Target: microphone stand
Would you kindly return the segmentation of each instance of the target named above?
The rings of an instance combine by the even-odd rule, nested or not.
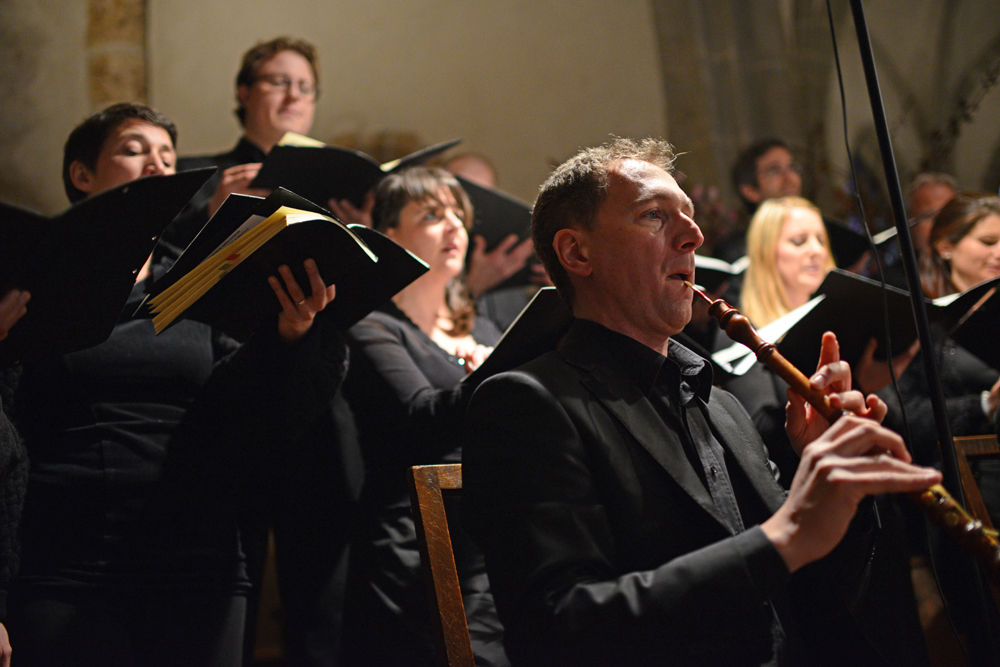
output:
[[[912,239],[907,221],[894,155],[876,70],[862,0],[850,0],[869,97],[898,238],[921,348],[924,368],[928,381],[941,454],[944,486],[964,505],[964,495],[946,410],[944,396],[935,358],[928,319]],[[978,641],[982,641],[982,646],[971,652],[973,664],[1000,665],[1000,651],[992,620],[997,612],[988,593],[988,584],[980,568],[970,558],[962,558],[962,564],[967,566],[961,574],[965,585],[977,592],[979,617],[970,619],[974,635],[970,639],[971,648],[975,649]]]

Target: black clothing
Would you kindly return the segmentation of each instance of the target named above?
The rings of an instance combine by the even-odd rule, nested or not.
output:
[[[789,489],[799,462],[798,454],[793,449],[785,428],[785,409],[788,384],[772,370],[758,361],[745,374],[732,376],[722,383],[722,388],[734,395],[750,416],[757,431],[767,449],[769,458],[775,463],[780,473],[778,481],[785,489]]]
[[[991,389],[1000,377],[999,373],[932,326],[938,372],[945,400],[945,407],[952,436],[986,435],[995,431],[995,425],[983,406],[982,393]],[[902,419],[905,414],[912,440],[907,444],[916,463],[941,468],[942,464],[930,394],[921,351],[898,378],[899,398],[890,385],[878,393],[891,409],[885,420],[886,426],[905,436]],[[970,462],[991,518],[996,526],[1000,517],[1000,462],[994,458]]]
[[[183,249],[189,244],[208,220],[208,205],[220,182],[224,170],[237,165],[262,162],[267,155],[261,149],[242,136],[233,149],[224,153],[208,156],[186,157],[178,158],[177,171],[183,171],[215,166],[219,170],[206,182],[174,220],[164,231],[161,237],[162,242]]]
[[[966,575],[969,571],[969,556],[958,549],[958,544],[936,527],[929,527],[924,516],[908,505],[904,505],[914,549],[919,553],[930,556],[941,593],[948,605],[949,619],[960,633],[969,633],[970,664],[984,664],[984,656],[993,661],[991,642],[985,639],[1000,631],[1000,617],[993,605],[982,606],[982,592],[971,588],[976,585]],[[981,394],[993,386],[1000,374],[947,337],[932,324],[934,352],[952,436],[981,435],[995,432],[983,407]],[[916,463],[941,468],[942,462],[928,384],[921,351],[897,380],[903,405],[890,385],[878,392],[890,408],[884,424],[906,437],[903,421],[904,413],[911,439],[906,443]],[[1000,460],[987,458],[970,462],[988,511],[995,524],[1000,517]]]
[[[257,618],[260,586],[263,576],[269,531],[273,533],[275,566],[281,605],[282,642],[285,660],[292,666],[332,667],[339,662],[348,541],[363,473],[352,413],[339,391],[297,441],[278,441],[276,450],[255,464],[241,510],[240,528],[249,578],[255,588],[249,597],[247,618]],[[255,628],[248,624],[245,651],[248,663],[255,638]]]
[[[245,498],[240,521],[251,589],[248,601],[248,618],[256,620],[269,531],[275,535],[275,556],[283,616],[283,643],[287,657],[292,665],[334,665],[337,661],[344,568],[337,565],[343,560],[353,502],[349,487],[360,483],[355,464],[357,444],[352,435],[351,417],[343,399],[337,396],[324,407],[324,414],[314,423],[308,424],[303,438],[297,442],[281,441],[282,454],[263,458],[258,469],[251,471],[254,492]],[[178,169],[193,169],[214,166],[218,169],[163,234],[160,247],[169,257],[169,245],[185,247],[208,220],[208,206],[225,169],[242,164],[263,162],[267,154],[243,136],[230,151],[216,155],[180,158]],[[244,650],[248,657],[255,641],[256,622],[249,622]]]
[[[726,467],[724,451],[708,425],[701,408],[710,398],[713,376],[710,363],[679,344],[672,346],[672,357],[666,357],[634,339],[587,320],[579,320],[576,326],[597,340],[621,366],[664,421],[672,427],[680,437],[685,456],[711,497],[714,504],[733,533],[743,532],[744,527],[737,508],[736,496]]]
[[[477,310],[479,314],[488,319],[502,332],[506,331],[530,302],[538,290],[538,286],[530,285],[526,286],[522,285],[514,287],[491,289],[477,299]]]
[[[411,465],[462,462],[460,434],[464,407],[471,391],[461,382],[467,373],[459,361],[436,344],[390,301],[349,330],[352,365],[343,389],[355,415],[366,469],[357,536],[351,545],[344,619],[344,665],[435,665],[434,646],[428,628],[428,611],[405,472]],[[457,508],[449,508],[449,522],[474,649],[487,664],[505,664],[498,625],[481,553],[473,545],[457,520]],[[488,320],[476,318],[473,336],[480,345],[495,345],[500,335]]]
[[[910,582],[882,569],[882,559],[897,538],[874,525],[871,502],[863,503],[844,540],[831,555],[791,575],[759,526],[785,499],[748,417],[733,397],[703,383],[697,360],[671,340],[668,356],[681,369],[667,390],[679,397],[690,394],[688,414],[701,414],[722,452],[745,530],[734,529],[698,474],[677,427],[665,420],[655,404],[659,390],[647,396],[620,351],[606,346],[591,324],[576,321],[559,349],[517,369],[485,380],[469,404],[463,468],[463,497],[469,528],[485,551],[492,588],[504,626],[506,650],[514,665],[825,665],[926,664],[912,597],[903,597]],[[706,444],[691,420],[691,430],[699,450]]]
[[[272,450],[283,437],[294,438],[339,385],[345,369],[347,351],[341,336],[319,316],[307,335],[296,344],[284,344],[270,321],[249,342],[216,367],[215,362],[237,346],[202,323],[184,320],[157,336],[142,313],[130,319],[144,296],[144,285],[135,286],[120,321],[107,342],[90,349],[26,364],[17,398],[18,418],[32,464],[23,527],[23,568],[11,598],[13,621],[19,623],[18,660],[27,664],[78,664],[94,636],[117,637],[102,654],[86,657],[98,664],[131,665],[153,661],[155,648],[173,639],[184,646],[186,659],[205,664],[239,665],[239,643],[220,649],[211,628],[231,637],[235,622],[241,635],[246,580],[239,551],[235,513],[245,462]],[[189,606],[189,616],[166,624],[155,602],[176,609]],[[195,637],[179,637],[180,628],[189,622],[203,630]],[[107,661],[118,648],[126,662]],[[158,263],[152,275],[160,276],[167,266]]]
[[[20,559],[19,527],[28,479],[28,459],[19,435],[10,420],[9,410],[20,367],[14,367],[0,370],[0,444],[0,538],[0,623],[6,618],[6,599],[11,584],[17,573]]]
[[[991,416],[984,412],[981,400],[981,393],[990,389],[1000,376],[998,372],[937,331],[933,331],[936,360],[950,426],[953,436],[976,435],[992,433],[995,427],[990,422]],[[940,451],[937,446],[937,433],[930,401],[930,391],[920,351],[898,379],[899,391],[913,440],[908,444],[915,461],[920,464],[941,467]],[[903,413],[899,401],[890,384],[878,393],[891,408],[885,426],[904,434],[901,421]]]

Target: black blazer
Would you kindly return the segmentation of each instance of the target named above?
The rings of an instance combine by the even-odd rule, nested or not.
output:
[[[674,434],[613,358],[582,327],[574,326],[559,350],[485,382],[475,394],[469,408],[463,470],[467,519],[486,554],[489,576],[503,624],[508,655],[515,665],[764,664],[772,658],[772,603],[779,605],[786,634],[783,663],[803,662],[804,652],[824,658],[802,664],[884,664],[860,635],[838,594],[859,591],[875,533],[858,528],[839,548],[835,574],[811,565],[792,577],[757,525],[772,514],[785,499],[751,421],[732,396],[714,388],[707,404],[710,424],[726,452],[730,476],[741,476],[752,497],[740,504],[747,531],[734,536],[723,522]],[[815,580],[824,583],[826,591],[814,596]],[[816,600],[815,609],[800,610],[801,603]]]

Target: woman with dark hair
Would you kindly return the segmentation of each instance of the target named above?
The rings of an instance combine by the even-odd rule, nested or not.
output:
[[[150,282],[163,275],[170,262],[151,260],[142,268],[121,317],[106,343],[65,355],[40,355],[25,362],[16,396],[16,418],[31,464],[23,518],[21,571],[10,595],[10,629],[19,665],[206,665],[233,667],[240,666],[247,586],[234,518],[240,463],[284,438],[294,439],[339,385],[347,360],[343,336],[317,316],[334,297],[311,261],[305,262],[312,294],[306,295],[285,266],[270,281],[282,312],[263,324],[243,347],[207,325],[185,319],[158,336],[140,307]],[[176,130],[165,116],[141,105],[118,104],[88,118],[70,135],[63,160],[67,194],[74,201],[136,179],[174,174]]]
[[[921,258],[921,282],[926,296],[934,298],[965,291],[977,284],[1000,275],[1000,198],[989,193],[967,193],[957,195],[936,214],[929,234],[927,251]],[[954,342],[941,327],[931,322],[932,345],[952,436],[982,435],[996,432],[992,421],[1000,403],[1000,373]],[[922,517],[914,517],[910,505],[903,505],[909,515],[911,535],[920,539],[914,543],[914,581],[933,582],[915,587],[928,627],[946,623],[937,590],[948,603],[948,615],[960,635],[969,631],[969,619],[981,615],[981,599],[976,591],[966,588],[967,582],[954,574],[963,571],[965,555],[959,554],[950,540],[942,539],[937,531],[924,531]],[[923,360],[917,358],[898,378],[899,395],[889,387],[878,393],[890,408],[883,425],[909,437],[907,444],[915,463],[943,467],[928,384]],[[994,523],[1000,520],[1000,462],[986,459],[971,463],[988,511]],[[930,569],[927,556],[931,556],[938,584],[928,577],[916,574],[922,569]]]
[[[977,284],[1000,275],[1000,197],[985,193],[961,193],[952,198],[936,215],[928,239],[930,250],[922,270],[921,277],[925,293],[932,298],[964,291]]]
[[[471,389],[461,380],[488,355],[500,334],[487,320],[476,316],[462,279],[473,207],[455,178],[443,170],[419,167],[385,178],[377,188],[373,226],[429,264],[428,272],[348,331],[352,365],[343,389],[355,416],[366,468],[357,535],[351,546],[344,620],[344,663],[350,665],[412,666],[436,664],[405,471],[412,465],[461,462],[461,420]],[[493,664],[506,661],[500,643],[501,630],[490,595],[482,557],[456,521],[449,522],[474,646],[479,658]]]
[[[928,252],[921,268],[921,280],[926,295],[933,298],[965,291],[977,284],[1000,275],[1000,198],[986,193],[959,193],[935,215],[928,242]],[[972,355],[941,332],[932,327],[936,342],[935,351],[952,436],[986,434],[995,431],[991,421],[1000,404],[1000,373]],[[915,460],[926,465],[941,465],[929,396],[930,392],[922,362],[916,362],[898,381],[913,440],[911,450]],[[1000,489],[988,490],[1000,483],[1000,473],[985,478],[980,474],[981,487],[985,483],[984,494],[996,496],[987,500],[993,520],[1000,519]],[[884,399],[895,401],[893,396],[884,395]],[[981,470],[993,464],[981,463]]]

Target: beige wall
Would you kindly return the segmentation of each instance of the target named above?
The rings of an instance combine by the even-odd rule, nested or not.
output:
[[[85,60],[86,3],[75,0],[3,0],[0,15],[0,199],[48,213],[57,212],[68,205],[61,183],[60,175],[62,146],[71,129],[89,112]]]
[[[651,12],[645,0],[613,3],[602,0],[429,0],[422,2],[375,0],[364,2],[290,0],[280,3],[247,0],[236,5],[227,1],[149,0],[149,50],[151,103],[169,114],[180,126],[180,150],[185,155],[229,149],[240,133],[233,109],[233,82],[241,53],[256,41],[286,33],[315,42],[320,52],[322,92],[312,135],[326,141],[350,131],[369,136],[383,130],[416,131],[425,144],[462,137],[462,149],[480,152],[495,160],[502,188],[530,202],[552,161],[564,159],[579,147],[601,141],[610,135],[663,135],[665,112]]]
[[[222,151],[234,143],[240,131],[232,111],[233,80],[241,53],[255,41],[286,33],[313,40],[320,48],[323,84],[314,135],[326,141],[351,132],[370,137],[381,131],[417,132],[425,144],[463,136],[465,149],[486,153],[497,163],[503,188],[528,201],[553,162],[581,147],[612,135],[666,135],[682,150],[694,150],[702,137],[670,135],[666,122],[665,84],[701,77],[697,68],[673,67],[666,83],[660,72],[695,47],[669,38],[657,46],[652,6],[662,22],[698,37],[690,22],[676,23],[687,0],[633,0],[617,3],[600,0],[372,0],[368,3],[308,0],[226,2],[222,0],[146,0],[150,100],[178,122],[182,154]],[[0,15],[0,198],[51,213],[66,207],[59,175],[62,144],[71,128],[91,110],[87,82],[87,4],[114,5],[114,0],[5,0]],[[994,14],[983,2],[941,3],[935,0],[880,0],[867,3],[899,165],[905,179],[923,153],[919,133],[944,122],[952,110],[940,101],[953,99],[961,76],[998,36]],[[1000,178],[1000,89],[994,87],[982,101],[972,123],[963,124],[951,168],[965,186],[995,186]],[[847,74],[852,137],[856,137],[871,117],[853,42],[853,27],[849,22],[838,31]],[[824,125],[831,159],[844,166],[838,94],[832,87]],[[683,120],[712,110],[682,94],[669,107],[676,113],[675,134],[684,130]],[[680,158],[679,169],[694,168],[697,155]]]

